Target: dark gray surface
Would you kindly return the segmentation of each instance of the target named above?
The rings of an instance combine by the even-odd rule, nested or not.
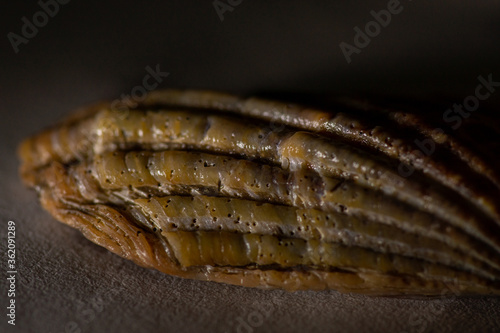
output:
[[[57,222],[41,209],[35,194],[23,187],[18,178],[15,148],[21,139],[58,119],[77,107],[102,99],[114,99],[141,84],[148,65],[171,73],[160,86],[219,89],[242,93],[265,91],[287,91],[349,93],[386,93],[427,96],[442,94],[455,96],[458,102],[473,92],[478,76],[491,74],[500,81],[499,44],[500,4],[486,0],[480,4],[452,1],[402,1],[404,9],[360,54],[354,54],[352,64],[347,64],[339,47],[340,42],[352,43],[355,26],[362,26],[371,20],[370,11],[387,8],[387,1],[359,2],[355,5],[339,1],[308,2],[304,1],[244,1],[220,21],[211,1],[151,1],[143,2],[111,1],[105,2],[72,0],[15,54],[6,36],[9,31],[20,33],[23,15],[29,18],[40,9],[36,2],[12,5],[2,1],[1,24],[0,127],[0,249],[5,253],[7,220],[15,220],[17,229],[18,272],[17,316],[15,328],[6,324],[6,315],[1,315],[0,332],[265,332],[276,331],[299,332],[367,332],[494,331],[500,328],[500,298],[453,298],[442,300],[415,300],[344,295],[336,292],[301,292],[265,291],[179,279],[138,267],[89,242],[77,232]],[[0,307],[7,307],[6,280],[2,277],[0,284]],[[499,91],[487,102],[498,105]],[[5,277],[5,254],[1,266]]]

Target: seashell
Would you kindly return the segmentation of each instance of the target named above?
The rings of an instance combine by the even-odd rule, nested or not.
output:
[[[255,98],[244,98],[217,92],[167,90],[152,92],[138,105],[117,111],[106,102],[84,109],[53,127],[25,140],[19,147],[22,180],[39,193],[41,203],[56,219],[78,229],[90,240],[139,265],[181,277],[263,288],[334,290],[378,295],[500,294],[500,174],[494,146],[498,140],[499,126],[492,121],[480,130],[493,134],[491,141],[474,142],[466,131],[451,131],[443,123],[437,132],[426,115],[345,100],[323,110],[299,105]],[[434,153],[425,155],[419,148],[418,141],[434,145]],[[402,174],[401,169],[412,169],[411,175]]]

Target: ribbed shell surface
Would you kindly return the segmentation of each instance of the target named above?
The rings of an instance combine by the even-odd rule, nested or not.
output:
[[[481,141],[472,135],[478,130],[474,119],[457,132],[427,115],[399,107],[390,108],[344,100],[324,109],[256,98],[244,98],[217,92],[168,90],[149,93],[140,104],[116,110],[108,103],[101,103],[78,112],[53,127],[25,140],[18,149],[22,161],[20,172],[24,182],[38,191],[42,205],[57,219],[80,230],[88,239],[140,265],[178,276],[261,288],[308,289],[328,289],[377,295],[499,294],[500,290],[500,170],[497,154],[500,129],[497,122],[480,123],[493,140]],[[422,142],[433,151],[422,151]]]

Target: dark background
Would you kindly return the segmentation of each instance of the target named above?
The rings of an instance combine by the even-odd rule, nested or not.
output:
[[[114,99],[141,84],[148,65],[170,73],[159,87],[220,89],[242,94],[258,92],[293,92],[369,95],[399,95],[426,98],[441,96],[460,102],[474,91],[479,74],[500,82],[500,1],[400,1],[403,9],[359,54],[353,54],[351,64],[347,63],[338,44],[342,42],[353,44],[355,25],[362,29],[372,18],[369,11],[386,9],[388,1],[266,1],[244,0],[220,20],[212,1],[93,1],[73,0],[59,8],[59,12],[15,53],[7,37],[9,31],[20,35],[24,16],[30,20],[41,9],[36,1],[2,1],[0,9],[0,157],[0,221],[16,220],[20,271],[18,325],[8,329],[14,332],[181,331],[245,331],[236,318],[246,318],[262,306],[271,304],[271,311],[262,324],[249,327],[254,332],[279,330],[296,331],[310,330],[423,332],[428,331],[491,331],[500,325],[498,299],[460,299],[427,301],[395,299],[373,299],[333,292],[288,294],[280,291],[270,292],[177,279],[138,267],[90,243],[76,232],[56,222],[39,207],[34,193],[25,189],[18,180],[15,148],[21,139],[52,123],[73,109],[101,99]],[[5,281],[2,277],[0,309],[6,304]],[[499,106],[500,89],[486,103]],[[6,226],[1,228],[1,249],[5,247]],[[0,310],[2,333],[6,319]]]

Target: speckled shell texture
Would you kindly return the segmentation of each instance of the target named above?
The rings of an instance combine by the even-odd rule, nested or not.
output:
[[[320,108],[256,98],[244,98],[224,93],[184,90],[166,90],[151,92],[139,102],[115,103],[101,103],[81,110],[55,126],[25,140],[19,147],[22,180],[38,192],[42,205],[58,220],[80,230],[90,240],[139,265],[181,277],[263,288],[334,290],[377,295],[499,294],[500,288],[500,179],[498,156],[500,125],[475,113],[456,130],[441,120],[443,111],[421,104],[375,104],[349,99],[330,99]]]

